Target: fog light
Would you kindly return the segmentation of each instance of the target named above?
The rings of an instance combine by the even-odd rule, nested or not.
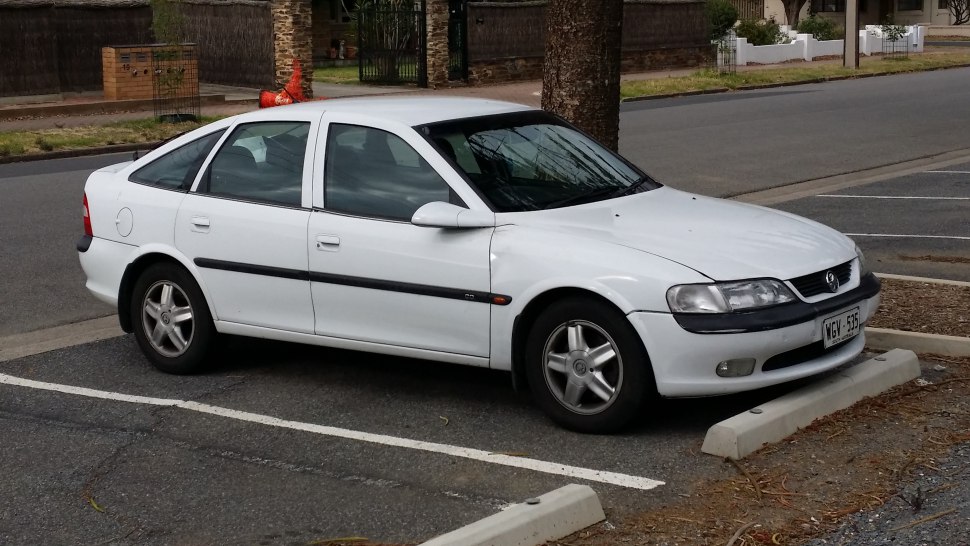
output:
[[[752,374],[755,366],[756,360],[752,358],[744,358],[740,359],[733,359],[720,362],[716,368],[716,374],[721,377],[737,377],[746,376]]]

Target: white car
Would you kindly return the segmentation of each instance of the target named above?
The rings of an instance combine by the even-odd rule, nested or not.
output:
[[[877,308],[880,285],[851,239],[823,225],[783,212],[690,194],[666,187],[555,116],[520,105],[484,100],[449,98],[384,98],[323,101],[269,109],[221,120],[178,137],[138,159],[91,173],[84,194],[85,234],[77,244],[89,291],[118,309],[122,328],[132,333],[151,363],[167,373],[192,373],[204,368],[216,334],[242,335],[509,370],[516,385],[528,384],[539,406],[560,425],[585,432],[612,432],[636,417],[650,396],[693,397],[745,391],[817,374],[851,361],[864,347],[863,325]]]

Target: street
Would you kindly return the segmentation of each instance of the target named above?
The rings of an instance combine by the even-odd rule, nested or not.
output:
[[[302,543],[356,535],[382,541],[419,542],[570,482],[590,483],[612,517],[669,505],[700,480],[734,474],[734,468],[698,451],[708,426],[796,386],[716,399],[664,401],[634,429],[615,436],[579,435],[555,427],[522,395],[514,393],[507,373],[257,340],[229,339],[214,370],[201,376],[168,376],[149,367],[130,335],[1,362],[0,391],[0,435],[17,440],[0,444],[0,465],[13,470],[0,478],[0,543],[108,543]],[[970,102],[966,100],[970,68],[775,89],[624,104],[621,116],[621,152],[664,183],[691,192],[749,200],[762,190],[907,162],[907,172],[888,170],[877,180],[803,195],[804,184],[781,188],[770,205],[848,232],[866,253],[874,271],[970,281],[970,147],[966,139]],[[6,280],[0,287],[0,350],[5,337],[116,313],[87,294],[74,245],[81,232],[81,195],[85,177],[92,169],[128,159],[128,154],[0,165],[0,273]],[[934,166],[944,152],[956,152],[946,166]]]

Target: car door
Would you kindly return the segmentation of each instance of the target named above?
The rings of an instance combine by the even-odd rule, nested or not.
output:
[[[198,267],[217,320],[234,323],[312,334],[314,320],[309,286],[306,236],[310,212],[313,159],[319,115],[295,113],[281,120],[240,123],[229,129],[181,205],[176,219],[175,244]]]
[[[325,151],[324,164],[315,166],[321,185],[315,186],[314,207],[308,230],[310,278],[318,335],[482,358],[489,356],[490,291],[489,250],[493,228],[453,229],[414,226],[409,222],[415,210],[427,202],[442,201],[464,206],[475,197],[467,187],[459,187],[453,180],[458,177],[425,141],[408,127],[354,123],[354,118],[336,113],[323,117],[326,127],[319,140]],[[441,172],[453,178],[450,186]]]

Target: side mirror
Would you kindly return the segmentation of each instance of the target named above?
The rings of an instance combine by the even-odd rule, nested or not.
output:
[[[411,224],[419,226],[457,229],[468,228],[495,227],[495,221],[494,212],[475,211],[452,204],[438,201],[425,204],[416,211],[411,220]]]

